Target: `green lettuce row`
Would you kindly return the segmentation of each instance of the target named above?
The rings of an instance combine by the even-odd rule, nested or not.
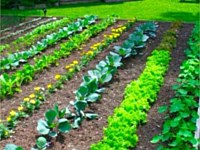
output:
[[[15,92],[20,91],[20,88],[23,83],[27,83],[33,80],[35,75],[35,74],[40,72],[46,68],[50,67],[50,65],[55,64],[59,59],[64,58],[70,55],[72,51],[78,48],[83,43],[88,40],[93,36],[97,34],[111,25],[115,22],[115,18],[111,17],[105,19],[99,23],[90,27],[82,32],[81,34],[75,35],[70,38],[70,40],[63,44],[61,44],[61,49],[59,50],[55,50],[53,54],[47,56],[43,55],[43,57],[38,59],[34,59],[35,63],[34,65],[26,64],[23,67],[23,69],[17,71],[13,74],[10,77],[9,75],[5,73],[0,76],[0,87],[1,85],[0,98],[2,99],[6,97],[4,96],[10,95],[12,96]]]
[[[199,86],[200,88],[200,68],[199,70],[200,62],[200,55],[199,51],[200,47],[200,39],[199,35],[200,33],[200,29],[199,25],[196,25],[189,40],[188,45],[189,43],[189,48],[185,51],[187,58],[182,64],[180,68],[180,72],[179,76],[177,80],[178,84],[173,85],[172,87],[175,92],[175,97],[171,99],[169,107],[165,106],[160,107],[159,110],[160,113],[164,112],[168,109],[168,112],[165,117],[166,119],[163,125],[162,133],[158,135],[153,138],[152,143],[156,143],[160,142],[158,149],[165,149],[178,150],[176,149],[193,150],[198,149],[197,147],[200,143],[200,139],[197,139],[194,134],[196,128],[196,122],[198,117],[197,110],[199,106],[198,104],[198,100],[200,97]]]
[[[75,22],[73,22],[67,25],[67,27],[64,27],[57,32],[54,32],[49,35],[46,35],[46,37],[37,42],[37,43],[27,50],[22,51],[11,54],[10,54],[6,57],[3,58],[0,63],[0,71],[11,69],[14,67],[14,68],[20,65],[20,63],[24,63],[28,61],[28,59],[40,53],[44,50],[49,46],[54,44],[64,38],[68,38],[71,35],[79,31],[79,32],[83,30],[84,28],[88,28],[90,24],[94,23],[95,22],[97,17],[95,16],[86,16],[82,19],[79,19]]]
[[[159,93],[160,88],[164,81],[164,75],[168,68],[169,63],[170,59],[170,52],[163,50],[154,50],[151,56],[148,58],[146,66],[143,72],[140,76],[138,80],[131,82],[126,88],[124,93],[125,97],[123,101],[119,107],[114,110],[114,115],[108,118],[108,127],[104,129],[104,136],[102,140],[96,144],[91,145],[91,150],[102,150],[106,149],[113,150],[119,149],[120,150],[125,150],[129,148],[129,147],[133,147],[137,145],[138,137],[136,132],[137,130],[137,126],[142,122],[146,122],[146,115],[147,117],[146,111],[148,111],[152,102],[155,101],[158,91]]]
[[[170,52],[176,44],[176,36],[177,30],[181,25],[178,23],[174,23],[170,29],[164,35],[162,41],[158,47],[159,48],[167,48],[165,49],[154,50],[147,60],[146,66],[144,70],[138,79],[134,81],[127,85],[124,92],[124,99],[119,107],[114,110],[114,114],[108,118],[108,127],[104,129],[104,135],[102,140],[95,144],[91,144],[91,150],[103,150],[107,149],[112,150],[126,150],[131,147],[131,148],[136,146],[138,141],[137,128],[140,123],[146,123],[147,111],[151,108],[151,103],[155,101],[157,97],[157,93],[159,92],[161,87],[164,82],[164,77],[169,65],[171,59]],[[167,44],[169,40],[173,40],[175,42],[170,42],[170,44]]]

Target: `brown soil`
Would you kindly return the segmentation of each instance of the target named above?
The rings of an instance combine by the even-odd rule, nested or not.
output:
[[[123,63],[125,64],[118,71],[111,83],[106,86],[106,91],[102,94],[102,98],[99,103],[92,104],[90,109],[94,111],[99,114],[99,118],[96,120],[88,121],[84,121],[79,129],[73,130],[68,134],[64,134],[63,136],[60,136],[51,143],[51,150],[88,150],[91,144],[96,142],[101,139],[103,134],[102,129],[107,126],[107,120],[108,116],[112,115],[114,108],[118,106],[123,98],[123,93],[124,89],[128,83],[137,78],[145,67],[146,59],[150,54],[153,49],[158,45],[162,38],[163,33],[170,27],[170,23],[159,23],[158,33],[156,38],[148,41],[147,47],[143,50],[144,54],[140,56],[134,58],[126,59]],[[74,76],[74,78],[64,85],[63,89],[58,91],[50,96],[49,98],[41,108],[28,118],[21,121],[16,128],[14,134],[10,138],[0,141],[0,145],[5,146],[6,143],[12,143],[23,146],[27,150],[35,144],[35,140],[38,135],[36,130],[37,122],[40,118],[43,118],[43,114],[48,108],[52,108],[54,103],[58,103],[60,107],[63,107],[70,102],[68,101],[74,100],[74,96],[73,92],[79,87],[82,80],[81,76],[89,70],[94,68],[96,64],[106,56],[112,48],[112,46],[121,44],[133,30],[131,30],[123,35],[118,42],[112,44],[104,51],[100,54],[85,68]],[[180,63],[183,59],[183,51],[187,45],[185,45],[187,38],[190,33],[192,26],[190,25],[184,25],[183,29],[181,30],[177,45],[177,49],[172,52],[172,56],[173,58],[170,67],[171,72],[169,76],[167,75],[165,80],[169,82],[170,85],[167,85],[167,87],[162,88],[158,99],[166,98],[166,95],[170,95],[168,91],[161,91],[171,86],[172,81],[173,82],[177,75],[179,70],[178,70]],[[43,85],[47,78],[49,82],[53,81],[53,77],[58,71],[62,72],[63,67],[53,67],[51,69],[47,70],[42,74],[38,76],[38,82],[37,80],[29,85],[23,87],[23,93],[16,94],[14,98],[11,99],[11,101],[3,101],[4,105],[2,108],[3,114],[6,115],[11,108],[15,108],[23,97],[31,93],[33,87],[39,85]],[[73,60],[78,59],[80,51],[78,51],[73,54],[67,59],[61,60],[60,65],[67,64]],[[103,34],[99,34],[101,35],[95,38],[94,38],[88,43],[86,45],[84,49],[88,48],[91,44],[102,39]],[[144,132],[144,135],[152,133],[151,129],[156,127],[152,124],[151,128],[146,128],[146,132]],[[142,140],[145,141],[147,137],[143,136]],[[157,115],[155,108],[153,115]],[[147,142],[145,147],[150,146]],[[157,123],[161,126],[162,122]],[[158,100],[155,105],[160,102]],[[142,135],[139,131],[139,135],[142,136]],[[149,120],[150,123],[153,122]]]
[[[17,32],[16,31],[24,29],[30,27],[28,26],[36,25],[40,22],[45,21],[43,20],[48,20],[49,18],[47,17],[45,17],[37,21],[31,22],[33,23],[26,24],[22,26],[18,27],[14,28],[16,27],[11,28],[13,29],[2,33],[1,36],[2,37],[8,35],[13,32]],[[18,34],[14,36],[12,36],[6,39],[2,40],[1,39],[1,44],[4,44],[9,43],[18,38],[19,37],[24,35],[34,29],[32,28],[20,34]],[[50,22],[53,21],[52,19]]]
[[[29,96],[33,91],[34,89],[32,88],[38,86],[42,87],[46,87],[49,83],[55,83],[54,76],[57,74],[64,74],[66,71],[65,66],[69,64],[74,60],[79,60],[82,52],[85,51],[89,50],[90,46],[91,46],[95,43],[99,42],[103,39],[103,35],[111,33],[111,28],[114,28],[121,24],[125,23],[125,21],[118,21],[112,26],[107,28],[107,29],[91,39],[90,42],[86,43],[82,45],[83,50],[74,50],[70,56],[66,58],[62,59],[58,61],[59,65],[60,66],[53,66],[48,69],[47,69],[40,73],[35,75],[35,79],[33,81],[26,85],[23,85],[21,89],[22,89],[23,92],[14,94],[14,97],[5,99],[1,103],[1,114],[3,118],[7,115],[9,111],[17,107],[19,104],[23,99],[25,97]],[[47,56],[47,54],[49,51],[48,49],[45,53]],[[52,51],[56,49],[51,49],[51,51]],[[122,35],[121,40],[123,37]]]
[[[45,56],[53,54],[54,51],[59,50],[60,50],[60,45],[67,42],[68,41],[70,37],[65,37],[67,38],[64,38],[60,40],[54,44],[49,46],[40,53],[34,56],[35,59],[39,59],[43,57],[41,56],[44,56],[45,54]],[[22,63],[17,67],[10,70],[6,70],[4,71],[10,75],[16,72],[16,70],[20,70],[23,69],[23,65],[25,64],[29,64],[34,65],[35,62],[34,59],[30,58],[29,60],[28,58],[28,61],[24,63]],[[74,33],[76,34],[79,34],[84,31],[84,30],[78,33]],[[99,21],[95,22],[98,23],[99,23]],[[119,23],[118,21],[117,23]]]
[[[171,87],[172,85],[176,84],[176,79],[178,76],[180,70],[180,66],[185,57],[184,52],[188,45],[187,44],[188,39],[191,33],[191,31],[193,27],[193,25],[189,24],[184,24],[182,29],[179,31],[177,43],[177,47],[173,50],[171,55],[172,59],[169,66],[169,69],[165,77],[165,81],[158,95],[156,102],[149,111],[148,114],[147,120],[147,124],[143,125],[140,125],[138,129],[139,141],[139,142],[136,149],[135,147],[135,150],[155,150],[157,146],[157,144],[151,144],[150,142],[154,136],[160,134],[162,131],[162,124],[164,121],[164,114],[161,114],[157,112],[158,108],[163,105],[169,105],[169,100],[174,97],[174,92]]]

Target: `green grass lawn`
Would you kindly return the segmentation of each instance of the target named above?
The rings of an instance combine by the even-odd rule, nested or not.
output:
[[[171,21],[180,20],[186,22],[195,22],[199,20],[200,8],[200,7],[199,3],[179,2],[179,0],[139,0],[137,1],[126,2],[106,3],[100,2],[96,3],[78,4],[74,4],[66,5],[58,7],[50,8],[47,9],[47,15],[50,16],[60,16],[75,17],[82,16],[86,14],[95,14],[102,18],[103,18],[109,15],[114,14],[118,15],[120,18],[124,19],[131,18],[135,17],[141,20],[154,20]],[[43,14],[42,10],[1,10],[1,14],[4,15],[16,15],[35,16],[39,16],[43,15]]]

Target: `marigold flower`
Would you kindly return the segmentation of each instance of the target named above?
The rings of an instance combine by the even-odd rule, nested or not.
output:
[[[38,91],[42,88],[38,87],[35,87],[34,90],[36,91]]]
[[[9,122],[12,120],[10,116],[9,116],[5,119]]]
[[[72,63],[68,66],[73,67],[74,67],[75,64]]]
[[[53,85],[49,84],[47,86],[48,89],[52,88],[52,86]]]
[[[58,80],[61,78],[61,75],[57,74],[56,76],[55,74],[55,79]]]
[[[24,109],[23,106],[19,106],[18,109],[18,111],[22,111]]]
[[[35,104],[37,102],[35,100],[31,100],[30,102],[31,104]]]
[[[95,53],[92,51],[88,51],[87,54],[89,55],[93,55]]]
[[[12,117],[16,116],[16,112],[13,110],[9,113],[11,117]]]
[[[76,61],[73,61],[73,64],[76,65],[78,64],[78,61],[74,60]]]
[[[29,97],[31,98],[35,98],[35,94],[33,93],[34,94],[30,94]]]
[[[110,35],[109,38],[112,39],[113,37],[114,36]]]
[[[28,98],[24,98],[24,101],[27,102],[31,99]]]
[[[67,69],[69,69],[71,67],[68,65],[64,67]]]

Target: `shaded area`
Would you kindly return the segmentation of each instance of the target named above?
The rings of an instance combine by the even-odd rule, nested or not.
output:
[[[194,14],[187,12],[183,12],[183,11],[181,12],[169,12],[161,13],[161,17],[162,15],[163,17],[168,19],[169,20],[184,21],[186,17],[187,19],[187,21],[191,21],[191,22],[195,20],[196,21],[198,21],[200,17],[200,12],[197,12],[194,16]]]

